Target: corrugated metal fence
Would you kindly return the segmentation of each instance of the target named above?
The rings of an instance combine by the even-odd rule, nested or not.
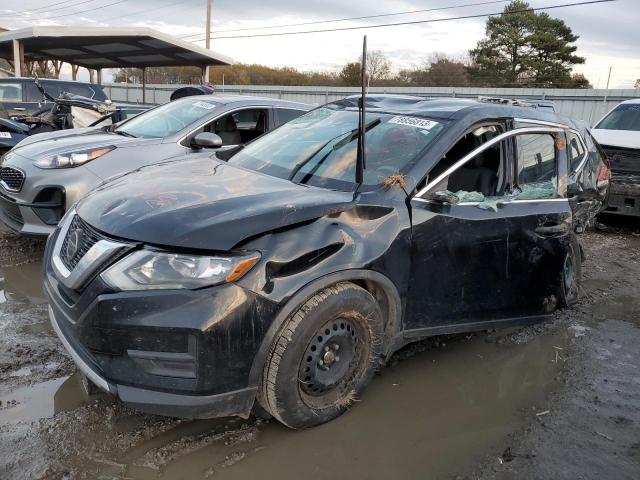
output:
[[[494,96],[506,98],[529,99],[542,99],[554,102],[559,113],[572,119],[585,121],[592,125],[605,113],[623,100],[640,98],[640,90],[540,89],[472,88],[438,87],[371,87],[370,93],[390,93],[431,97],[445,97],[476,98],[480,96]],[[253,95],[271,97],[313,104],[322,104],[359,93],[358,87],[268,86],[231,86],[217,86],[217,92],[236,95]],[[141,85],[131,84],[107,84],[104,89],[113,101],[142,102],[142,92]],[[181,85],[147,85],[147,103],[158,104],[167,102],[171,93]]]

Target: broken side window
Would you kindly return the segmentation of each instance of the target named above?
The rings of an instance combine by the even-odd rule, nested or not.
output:
[[[515,192],[515,198],[519,200],[553,198],[558,196],[557,187],[557,169],[556,138],[551,134],[525,134],[516,136],[517,167],[516,176],[516,185],[519,192]]]
[[[439,183],[435,190],[440,191],[460,192],[459,198],[464,198],[459,201],[481,201],[479,197],[493,196],[502,191],[504,148],[503,143],[499,143],[478,154]],[[501,133],[501,127],[492,125],[478,128],[462,137],[436,165],[429,174],[429,181],[433,179],[474,150]],[[473,194],[464,196],[464,192]]]

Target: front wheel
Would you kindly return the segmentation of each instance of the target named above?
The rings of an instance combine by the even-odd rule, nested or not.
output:
[[[264,369],[261,389],[258,400],[267,411],[283,424],[295,429],[311,427],[330,421],[345,412],[371,379],[381,354],[382,315],[377,303],[369,292],[353,284],[344,281],[317,293],[285,321],[270,350]]]

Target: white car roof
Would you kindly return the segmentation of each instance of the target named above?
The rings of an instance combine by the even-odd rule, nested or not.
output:
[[[632,99],[621,102],[621,104],[640,104],[640,98],[636,98],[638,99]]]

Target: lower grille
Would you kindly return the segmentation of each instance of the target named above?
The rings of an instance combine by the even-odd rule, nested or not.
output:
[[[67,232],[60,252],[60,258],[65,265],[71,272],[82,258],[97,242],[103,238],[100,234],[87,224],[81,220],[79,216],[75,215]]]
[[[11,167],[2,167],[0,170],[0,183],[4,186],[6,190],[14,192],[18,192],[21,190],[25,180],[25,174],[21,170]]]
[[[16,227],[21,227],[24,223],[23,217],[18,206],[16,202],[11,199],[0,194],[0,210],[3,215],[9,220],[16,223]]]

